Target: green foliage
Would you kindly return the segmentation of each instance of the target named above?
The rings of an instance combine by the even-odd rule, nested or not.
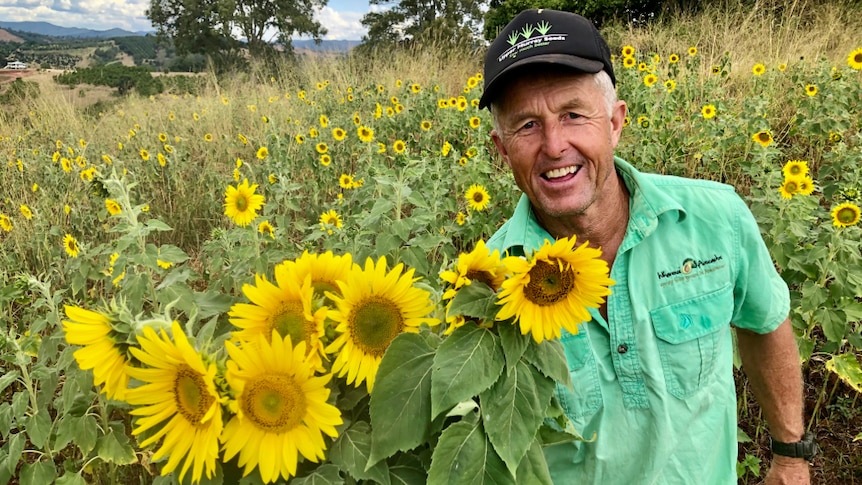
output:
[[[28,100],[32,100],[39,97],[41,91],[38,83],[27,81],[21,78],[17,78],[8,85],[0,96],[0,104],[7,105],[18,105]]]
[[[84,84],[102,85],[117,88],[120,94],[126,94],[133,88],[140,94],[146,96],[163,92],[164,87],[161,79],[153,77],[149,68],[141,66],[123,66],[118,63],[90,68],[83,68],[54,76],[55,82],[72,86]]]
[[[244,1],[222,0],[207,0],[192,3],[181,0],[152,0],[146,15],[157,29],[159,37],[163,40],[170,40],[180,54],[203,54],[211,57],[219,67],[227,68],[240,62],[242,58],[238,50],[244,45],[234,37],[237,31],[244,39],[251,57],[260,59],[275,55],[269,37],[274,30],[278,39],[290,52],[290,39],[296,35],[308,35],[318,39],[326,34],[326,29],[313,18],[313,11],[326,5],[327,0],[302,0],[291,2],[281,2],[274,0],[250,0]]]
[[[132,56],[135,60],[136,64],[140,64],[146,59],[152,59],[156,58],[157,45],[155,37],[149,35],[144,36],[131,36],[117,37],[112,39],[114,43],[120,51]]]
[[[476,0],[447,0],[435,2],[425,2],[414,0],[401,0],[390,8],[376,12],[370,12],[364,15],[361,22],[369,31],[363,38],[362,49],[369,49],[408,41],[418,43],[433,41],[438,48],[447,43],[455,45],[463,43],[471,43],[478,33],[482,15],[480,7],[483,2]],[[370,0],[372,5],[386,5],[394,3],[387,0]]]

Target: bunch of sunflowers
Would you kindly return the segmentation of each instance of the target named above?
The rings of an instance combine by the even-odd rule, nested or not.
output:
[[[427,433],[411,437],[386,427],[402,419],[426,421],[415,428],[427,429],[444,414],[462,417],[481,406],[481,393],[505,379],[504,365],[479,380],[459,369],[446,377],[446,391],[439,391],[442,376],[455,364],[496,368],[481,360],[457,357],[457,342],[479,341],[510,361],[509,365],[530,369],[553,387],[555,381],[568,381],[567,376],[545,368],[550,358],[532,358],[528,346],[550,345],[565,330],[577,334],[578,324],[590,319],[588,308],[598,308],[610,293],[607,263],[600,259],[601,251],[567,238],[546,245],[528,257],[502,257],[481,241],[440,276],[445,288],[438,302],[430,288],[401,263],[389,269],[386,257],[368,258],[363,266],[354,263],[350,254],[305,254],[274,266],[273,281],[260,273],[241,289],[248,302],[234,303],[226,317],[232,328],[219,335],[212,329],[194,334],[166,313],[150,319],[134,316],[117,301],[98,311],[68,305],[63,326],[68,344],[81,346],[73,355],[81,368],[93,371],[94,383],[108,399],[127,404],[140,449],[158,446],[151,461],[163,461],[161,475],[178,472],[181,482],[190,471],[194,484],[223,474],[225,463],[232,462],[246,476],[257,470],[264,484],[302,475],[327,460],[327,447],[363,419],[370,420],[372,446],[365,469],[419,444],[429,445]],[[402,372],[416,372],[416,365],[406,365],[395,346],[411,345],[406,333],[430,345],[423,398],[400,402],[398,396],[417,389],[417,380]],[[528,449],[497,448],[512,477]],[[550,391],[542,391],[536,429],[551,403]],[[441,478],[442,459],[432,458],[430,474]],[[385,367],[383,390],[375,392],[381,367]],[[370,478],[347,466],[345,471],[358,479]],[[356,404],[371,401],[362,419]],[[489,430],[486,438],[495,446],[500,440]],[[345,405],[346,386],[356,390]],[[435,365],[435,351],[448,354]],[[413,403],[424,409],[409,412]],[[532,444],[535,428],[525,445]]]

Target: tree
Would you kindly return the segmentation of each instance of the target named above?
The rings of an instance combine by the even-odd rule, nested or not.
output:
[[[392,7],[385,10],[366,14],[361,20],[362,25],[368,28],[368,34],[362,38],[364,47],[376,47],[388,44],[429,39],[445,39],[455,44],[466,41],[472,43],[478,37],[482,16],[481,6],[486,2],[482,0],[370,0],[371,5]]]
[[[203,54],[211,56],[217,64],[224,65],[236,60],[240,48],[247,47],[250,56],[258,58],[272,54],[275,50],[272,41],[280,42],[288,53],[292,52],[291,37],[296,34],[311,35],[317,42],[328,31],[313,18],[313,11],[327,5],[327,0],[152,0],[146,15],[155,27],[161,39],[170,38],[179,54]],[[245,39],[245,43],[238,41],[237,36]]]

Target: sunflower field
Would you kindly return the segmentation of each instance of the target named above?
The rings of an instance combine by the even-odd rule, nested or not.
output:
[[[572,239],[551,243],[526,259],[507,259],[482,244],[511,213],[520,193],[490,140],[491,115],[477,108],[482,87],[481,52],[455,59],[408,52],[375,63],[349,57],[255,69],[226,79],[207,74],[157,96],[126,96],[88,110],[75,109],[51,87],[0,113],[0,402],[0,483],[298,483],[550,483],[540,446],[562,440],[583,440],[552,399],[554,386],[572,385],[557,337],[614,291],[596,251]],[[640,47],[621,33],[613,46],[619,96],[630,108],[617,154],[643,170],[716,180],[734,185],[751,206],[778,269],[791,288],[791,315],[807,374],[820,380],[806,383],[810,420],[843,407],[852,421],[862,386],[862,116],[862,45],[847,45],[839,59],[739,62],[730,54],[693,43],[678,50]],[[560,304],[548,315],[530,304],[527,273],[551,274]],[[763,427],[740,431],[740,476],[745,484],[761,473],[756,445]],[[862,478],[859,445],[854,452],[824,458],[843,462],[847,477]],[[575,269],[590,275],[590,288],[574,291],[565,281]],[[739,409],[748,412],[743,384]]]

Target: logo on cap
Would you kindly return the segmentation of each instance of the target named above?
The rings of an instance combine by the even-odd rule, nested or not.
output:
[[[507,42],[511,46],[501,54],[497,59],[498,62],[502,62],[508,58],[514,59],[521,53],[536,47],[546,46],[553,42],[566,40],[568,34],[564,33],[560,34],[549,34],[552,25],[545,21],[543,21],[535,25],[529,23],[520,29],[516,29],[511,32],[507,38]],[[520,37],[523,37],[523,41],[517,42]]]

